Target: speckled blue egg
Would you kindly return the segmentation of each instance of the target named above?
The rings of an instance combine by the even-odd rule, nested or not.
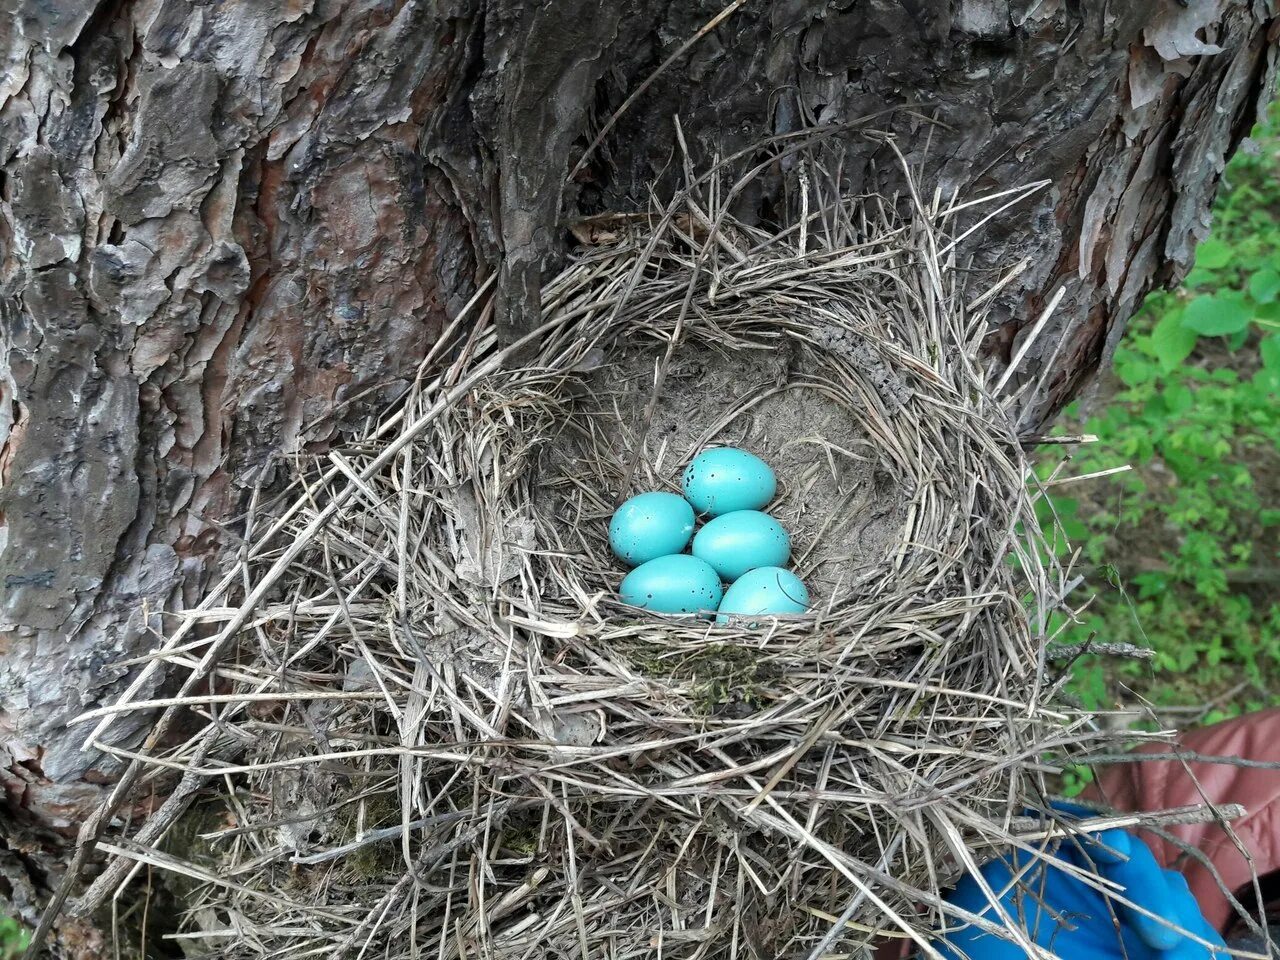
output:
[[[674,554],[653,559],[632,570],[624,579],[620,588],[621,599],[626,603],[660,613],[676,614],[715,611],[719,606],[723,593],[720,580],[714,569],[704,561],[688,554]]]
[[[649,492],[632,497],[622,504],[612,517],[609,527],[609,537],[612,550],[619,559],[632,566],[637,566],[657,558],[682,552],[690,541],[695,525],[693,508],[684,498],[676,494],[661,492]]]
[[[694,458],[682,474],[682,486],[685,496],[698,512],[715,517],[737,511],[761,509],[769,503],[776,491],[776,478],[770,467],[758,457],[744,450],[733,448],[717,448],[704,451]]]
[[[778,616],[804,613],[808,609],[809,595],[802,581],[793,573],[776,566],[754,568],[739,578],[726,590],[719,608],[717,623],[722,624],[728,623],[730,616],[742,615],[746,616],[769,615]]]
[[[693,555],[706,561],[725,580],[732,581],[756,567],[779,566],[786,563],[790,555],[790,539],[786,531],[778,521],[764,513],[753,510],[741,510],[716,517],[703,526],[694,537],[692,551]]]

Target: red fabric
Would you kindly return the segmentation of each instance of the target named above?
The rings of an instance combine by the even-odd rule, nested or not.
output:
[[[1124,811],[1155,811],[1208,802],[1242,804],[1247,815],[1231,822],[1234,832],[1253,859],[1252,867],[1227,833],[1215,823],[1171,827],[1168,831],[1206,854],[1229,889],[1237,892],[1251,883],[1254,871],[1261,877],[1280,868],[1280,770],[1236,767],[1217,763],[1156,760],[1105,767],[1091,796]],[[1280,708],[1254,713],[1184,734],[1176,744],[1149,744],[1140,752],[1156,755],[1178,750],[1206,755],[1244,758],[1255,761],[1280,762]],[[1235,913],[1208,868],[1173,845],[1149,834],[1144,834],[1160,863],[1182,871],[1208,922],[1224,933]]]

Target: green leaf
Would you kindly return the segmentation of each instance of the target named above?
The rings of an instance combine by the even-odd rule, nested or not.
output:
[[[1182,312],[1176,311],[1165,315],[1156,325],[1151,334],[1154,352],[1162,370],[1167,373],[1177,368],[1194,350],[1198,337],[1196,332],[1182,325]]]
[[[1139,386],[1150,381],[1156,373],[1152,365],[1135,356],[1124,362],[1118,356],[1115,365],[1115,370],[1118,377],[1126,386],[1133,387]]]
[[[1280,293],[1280,272],[1268,268],[1253,274],[1249,281],[1249,292],[1251,297],[1260,304],[1272,303]]]
[[[1197,247],[1195,265],[1202,268],[1216,269],[1226,266],[1232,259],[1233,251],[1225,242],[1215,239],[1208,239]]]
[[[1268,370],[1280,374],[1280,336],[1270,335],[1263,338],[1260,345],[1260,353],[1263,366]]]
[[[1183,281],[1183,287],[1188,290],[1194,290],[1206,287],[1213,287],[1218,285],[1219,279],[1213,271],[1197,268],[1193,268]]]
[[[1263,338],[1260,344],[1260,354],[1263,367],[1254,374],[1253,382],[1259,390],[1271,393],[1280,392],[1280,335],[1272,334]]]
[[[1166,387],[1162,393],[1163,398],[1170,413],[1176,415],[1184,413],[1193,406],[1193,395],[1190,389],[1181,383],[1173,383]]]
[[[1217,295],[1203,295],[1192,300],[1183,311],[1182,320],[1183,326],[1200,334],[1210,336],[1230,335],[1247,328],[1252,316],[1251,312],[1240,300]]]

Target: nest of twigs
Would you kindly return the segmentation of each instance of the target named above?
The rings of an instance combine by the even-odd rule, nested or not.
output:
[[[543,326],[515,346],[499,346],[486,287],[439,341],[404,400],[355,442],[300,465],[293,499],[271,524],[250,524],[241,564],[167,640],[152,664],[189,671],[177,704],[209,722],[177,746],[148,753],[143,769],[184,771],[179,803],[202,789],[202,842],[166,853],[156,830],[106,847],[124,863],[174,870],[191,883],[183,925],[197,943],[226,956],[701,958],[845,956],[883,936],[924,940],[943,910],[939,891],[982,847],[1006,843],[1024,806],[1041,807],[1051,787],[1045,758],[1088,734],[1054,708],[1045,670],[1046,619],[1070,588],[1041,535],[1012,399],[978,358],[990,297],[976,295],[955,240],[1011,196],[980,202],[850,199],[810,186],[793,227],[773,234],[735,222],[725,213],[735,193],[709,174],[650,216],[596,220],[579,228],[587,245],[543,293]],[[784,414],[795,390],[829,410],[854,447],[819,437],[770,437],[776,419],[753,433],[760,446],[807,439],[812,470],[786,473],[776,511],[794,525],[801,571],[822,583],[811,615],[751,625],[652,615],[621,605],[614,593],[623,572],[607,552],[606,521],[621,496],[675,486],[682,466],[703,445],[742,440],[766,399]],[[698,382],[680,373],[691,357],[716,369],[768,370],[769,383],[734,375],[684,434],[661,425],[683,417],[665,398]],[[852,520],[876,508],[878,535],[860,540]],[[112,713],[155,706],[135,699],[148,674]]]

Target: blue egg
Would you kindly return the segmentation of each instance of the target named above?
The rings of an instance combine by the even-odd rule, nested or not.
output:
[[[703,526],[693,539],[692,554],[710,564],[723,579],[733,581],[750,570],[760,567],[776,567],[786,563],[790,555],[790,538],[780,523],[766,514],[752,510],[741,510],[716,517]]]
[[[633,570],[624,578],[619,593],[624,602],[656,612],[673,614],[716,611],[722,598],[722,587],[719,577],[709,564],[691,555],[675,554],[652,559]]]
[[[688,502],[679,495],[662,492],[649,492],[632,497],[622,504],[612,517],[609,527],[610,546],[617,557],[631,566],[637,566],[659,557],[680,553],[687,546],[694,529],[694,511]]]
[[[682,486],[685,496],[697,511],[714,517],[741,510],[757,510],[766,506],[775,494],[777,485],[775,475],[769,466],[757,456],[743,450],[734,448],[718,448],[704,451],[694,458],[682,475]]]
[[[730,615],[770,615],[777,616],[804,613],[808,608],[809,596],[804,584],[795,574],[776,566],[766,566],[749,571],[734,582],[725,593],[719,608],[717,623],[722,624],[729,622]]]

